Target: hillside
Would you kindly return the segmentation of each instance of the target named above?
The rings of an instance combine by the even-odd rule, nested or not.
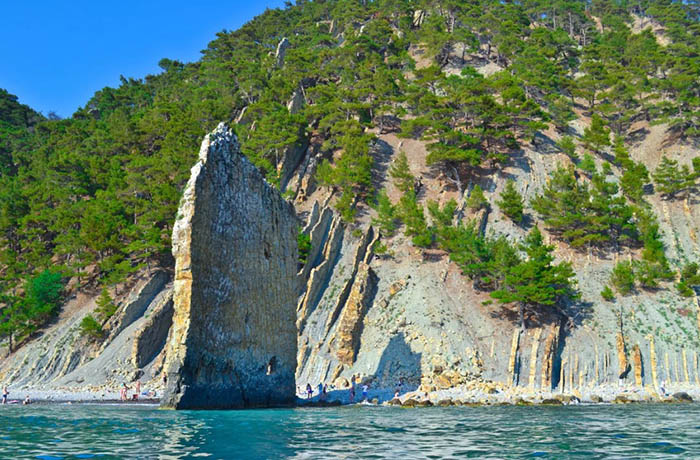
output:
[[[270,10],[234,32],[221,32],[195,64],[161,60],[162,73],[101,90],[69,120],[45,120],[3,95],[2,121],[11,131],[0,146],[0,248],[3,301],[1,333],[12,350],[2,372],[20,382],[60,381],[109,348],[136,318],[122,319],[131,301],[124,296],[156,270],[173,271],[170,240],[180,195],[203,135],[223,119],[235,122],[242,152],[285,194],[306,224],[299,241],[309,243],[300,274],[298,383],[330,381],[341,387],[355,375],[388,389],[400,380],[432,391],[485,381],[539,388],[579,388],[616,382],[618,378],[655,389],[663,380],[689,384],[700,380],[698,357],[700,321],[694,287],[698,282],[698,212],[700,97],[696,76],[700,73],[698,11],[693,5],[661,1],[633,4],[609,2],[410,2],[302,1],[283,10]],[[107,364],[130,376],[145,372],[157,380],[162,355],[150,348],[144,363]],[[45,367],[35,355],[38,345],[55,331],[69,346]],[[143,317],[154,296],[135,310]],[[155,346],[164,340],[161,324]]]

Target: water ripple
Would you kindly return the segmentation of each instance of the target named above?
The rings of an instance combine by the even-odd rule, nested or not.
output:
[[[34,458],[45,459],[115,457],[128,458],[289,458],[293,459],[342,458],[627,458],[700,458],[700,444],[695,441],[700,420],[700,405],[648,405],[556,407],[455,407],[406,410],[399,408],[349,408],[208,412],[188,412],[158,411],[153,408],[87,405],[61,406],[0,407],[5,436],[0,437],[0,458]]]

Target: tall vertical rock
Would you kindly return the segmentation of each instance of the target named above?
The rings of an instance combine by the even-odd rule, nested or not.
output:
[[[296,321],[297,273],[297,220],[294,210],[240,152],[236,136],[223,123],[204,139],[197,164],[193,168],[181,202],[173,232],[173,253],[175,260],[173,329],[168,343],[166,365],[168,383],[162,403],[164,407],[180,409],[197,408],[238,408],[286,405],[294,401],[297,340]]]

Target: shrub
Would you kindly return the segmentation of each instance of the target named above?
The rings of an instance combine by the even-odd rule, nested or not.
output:
[[[610,277],[610,281],[616,291],[622,295],[628,295],[634,291],[635,283],[635,275],[632,262],[626,261],[621,261],[614,267]]]
[[[467,207],[473,211],[484,209],[488,206],[488,202],[484,194],[482,189],[479,185],[475,185],[467,201]]]
[[[614,293],[610,287],[606,285],[600,293],[601,297],[605,300],[611,302],[615,300]]]
[[[503,213],[512,220],[517,223],[521,223],[523,218],[523,199],[519,192],[517,191],[513,180],[508,180],[504,189],[500,196],[501,200],[497,202],[498,205]]]
[[[114,303],[106,287],[103,287],[100,296],[96,301],[97,307],[94,311],[105,321],[112,317],[116,311],[117,307]]]
[[[390,237],[396,230],[397,222],[397,211],[395,206],[391,202],[385,190],[383,189],[378,193],[376,201],[373,207],[377,213],[377,217],[372,220],[372,224],[380,228],[383,234]]]
[[[298,230],[297,242],[298,242],[298,259],[301,266],[306,264],[311,247],[311,236],[303,232],[300,227]]]
[[[92,339],[101,339],[104,335],[104,331],[101,326],[99,322],[91,315],[86,315],[82,320],[80,324],[80,332],[82,336],[88,337]]]

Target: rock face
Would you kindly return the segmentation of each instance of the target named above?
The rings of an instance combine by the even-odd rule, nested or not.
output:
[[[264,179],[260,172],[240,154],[237,140],[225,124],[221,124],[203,140],[198,162],[193,168],[181,202],[173,232],[173,252],[176,262],[173,299],[174,305],[173,326],[166,349],[167,386],[162,405],[169,408],[237,408],[288,405],[294,401],[297,342],[296,320],[297,276],[297,221],[294,210]]]
[[[285,36],[278,44],[275,55],[276,66],[279,68],[283,67],[287,49],[289,48],[290,44],[289,40]]]

